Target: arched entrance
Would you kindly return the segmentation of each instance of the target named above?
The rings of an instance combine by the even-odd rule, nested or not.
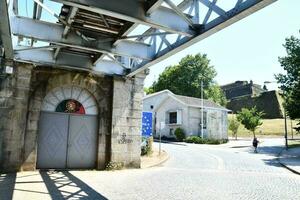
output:
[[[42,104],[42,109],[39,122],[38,147],[37,156],[37,168],[44,169],[89,169],[94,168],[96,163],[97,141],[98,115],[98,108],[94,98],[87,90],[74,86],[66,86],[62,87],[56,88],[47,94]]]

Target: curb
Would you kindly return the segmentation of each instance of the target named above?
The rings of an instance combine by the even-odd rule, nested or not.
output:
[[[289,167],[280,161],[280,157],[282,153],[285,149],[284,146],[281,151],[278,153],[277,158],[278,163],[282,166],[290,171],[295,174],[300,175],[300,172],[297,171]]]
[[[140,168],[143,169],[152,168],[160,165],[164,163],[168,160],[169,160],[170,157],[168,153],[166,151],[165,154],[166,152],[166,157],[158,162],[152,165],[145,167]]]

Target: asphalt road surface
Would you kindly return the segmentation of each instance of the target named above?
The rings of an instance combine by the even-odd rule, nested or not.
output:
[[[0,180],[0,199],[32,200],[37,199],[93,199],[132,200],[136,199],[155,200],[171,200],[176,199],[185,200],[190,199],[201,200],[218,199],[222,200],[231,199],[240,199],[245,200],[249,199],[292,200],[290,199],[300,200],[300,176],[292,173],[280,165],[275,157],[280,151],[284,142],[282,139],[266,139],[259,145],[259,153],[255,154],[251,146],[251,141],[239,141],[217,146],[211,145],[183,144],[185,143],[162,144],[162,147],[170,154],[170,159],[160,166],[146,169],[138,169],[115,171],[111,172],[101,171],[39,172],[26,172],[15,174],[1,175]]]

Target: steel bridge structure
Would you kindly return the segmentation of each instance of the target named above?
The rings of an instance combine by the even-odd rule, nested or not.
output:
[[[46,66],[84,70],[96,74],[103,74],[115,76],[131,77],[174,54],[202,40],[236,22],[269,5],[277,0],[226,0],[227,6],[223,7],[224,0],[112,0],[50,0],[61,9],[57,13],[43,0],[32,0],[32,16],[22,16],[19,11],[21,6],[19,0],[0,0],[0,55],[2,59],[30,63],[39,66]],[[45,11],[57,20],[54,22],[41,17]],[[19,41],[26,39],[28,45],[20,45]]]

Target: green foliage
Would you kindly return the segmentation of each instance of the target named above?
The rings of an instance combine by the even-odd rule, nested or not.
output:
[[[210,99],[215,102],[219,104],[220,105],[226,106],[225,105],[227,104],[227,100],[224,93],[220,87],[221,86],[215,85],[211,85],[206,92],[207,94],[208,99]]]
[[[198,136],[191,136],[187,137],[184,141],[184,142],[189,143],[202,144],[202,138]]]
[[[177,141],[182,142],[185,138],[186,137],[183,129],[181,128],[177,128],[174,133],[176,137]]]
[[[147,90],[148,94],[160,91],[167,89],[178,95],[183,95],[187,96],[201,98],[201,81],[203,82],[204,90],[204,98],[211,99],[217,103],[221,105],[226,105],[226,100],[225,96],[220,88],[213,80],[217,74],[213,66],[210,65],[208,59],[206,55],[196,54],[195,56],[191,55],[188,55],[181,60],[177,65],[167,67],[160,75],[158,81],[153,83],[151,87]]]
[[[152,149],[151,145],[150,138],[146,137],[144,137],[143,136],[142,141],[145,145],[142,145],[141,149],[141,153],[142,157],[144,155],[150,155],[152,153]]]
[[[252,131],[254,138],[255,136],[255,131],[257,128],[259,126],[263,124],[262,120],[262,116],[265,114],[262,112],[257,111],[256,107],[251,108],[253,109],[249,109],[243,108],[239,113],[238,111],[237,117],[238,121],[240,121],[244,126],[244,127],[250,131]]]
[[[289,37],[291,38],[286,38],[285,44],[283,46],[286,48],[287,56],[278,58],[281,65],[286,72],[285,74],[280,74],[274,75],[280,85],[280,89],[284,91],[284,97],[285,101],[284,106],[286,110],[288,115],[293,119],[300,119],[300,100],[299,102],[300,96],[300,39],[293,36]]]
[[[147,88],[145,86],[144,91],[147,95],[148,94],[154,93],[153,87],[152,89],[151,87]]]
[[[231,132],[232,130],[233,136],[234,137],[238,138],[237,137],[237,134],[239,126],[240,126],[240,122],[234,117],[233,117],[229,119],[229,127],[228,127]]]
[[[201,144],[221,144],[226,143],[229,141],[226,139],[210,139],[202,138],[198,136],[190,136],[185,139],[184,138],[184,142],[188,143]]]

